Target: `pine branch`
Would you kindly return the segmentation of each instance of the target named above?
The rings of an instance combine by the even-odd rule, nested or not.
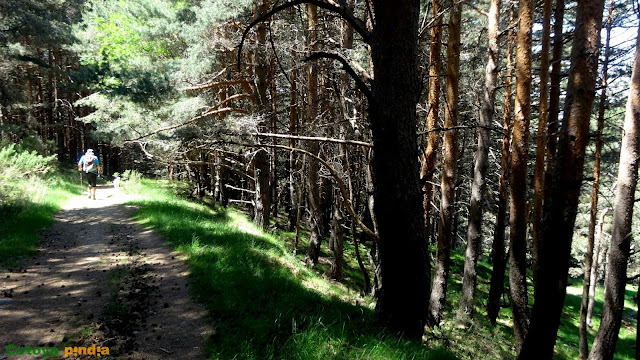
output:
[[[343,68],[352,78],[355,82],[359,90],[369,99],[371,98],[371,91],[361,78],[357,75],[355,71],[347,61],[346,59],[339,55],[334,53],[324,52],[317,52],[312,54],[303,60],[304,62],[318,59],[325,58],[335,60],[341,63]],[[366,73],[365,78],[371,81],[370,76],[361,68],[361,72]]]
[[[363,21],[359,19],[351,12],[346,4],[346,2],[341,0],[339,7],[334,1],[327,2],[316,0],[294,0],[273,8],[273,9],[268,12],[260,16],[249,24],[244,31],[239,45],[237,58],[238,60],[237,67],[240,72],[241,68],[241,56],[244,43],[249,31],[257,24],[263,22],[275,14],[286,9],[302,4],[311,4],[324,9],[338,14],[348,23],[352,26],[355,31],[360,35],[365,43],[370,43],[372,36],[371,32],[367,30],[366,26]]]
[[[128,139],[123,142],[132,142],[166,131],[178,128],[198,121],[202,119],[216,114],[228,112],[236,112],[247,113],[247,111],[242,109],[232,108],[227,107],[221,109],[213,110],[182,123],[158,129],[149,133],[145,134],[133,139]]]

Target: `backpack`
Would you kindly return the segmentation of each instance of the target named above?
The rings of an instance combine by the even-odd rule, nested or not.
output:
[[[98,158],[94,155],[85,155],[83,162],[83,171],[88,172],[95,171],[93,170],[97,168],[96,167],[95,160]]]

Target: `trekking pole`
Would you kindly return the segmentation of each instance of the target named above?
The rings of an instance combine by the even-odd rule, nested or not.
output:
[[[84,188],[83,187],[83,180],[82,171],[79,171],[80,175],[81,193],[82,192]]]

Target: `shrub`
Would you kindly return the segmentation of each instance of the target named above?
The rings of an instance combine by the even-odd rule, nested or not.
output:
[[[134,170],[125,170],[123,174],[120,175],[120,183],[124,190],[129,193],[138,193],[141,189],[141,181],[142,175],[138,171]],[[116,172],[115,176],[118,176]]]
[[[46,187],[43,182],[44,176],[53,169],[56,161],[56,155],[45,157],[39,154],[35,151],[18,151],[15,144],[11,144],[0,148],[0,206],[25,200],[29,200],[33,202],[39,202],[43,197]]]

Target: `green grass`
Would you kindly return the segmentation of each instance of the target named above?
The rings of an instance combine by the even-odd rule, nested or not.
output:
[[[198,300],[205,304],[215,325],[215,331],[209,336],[207,350],[211,358],[232,359],[454,359],[453,355],[440,347],[427,347],[424,343],[403,339],[386,333],[374,324],[373,303],[365,299],[356,304],[354,292],[325,280],[321,275],[306,267],[278,237],[256,230],[241,212],[230,209],[215,209],[178,199],[167,189],[168,183],[144,181],[142,193],[149,199],[132,202],[140,207],[136,216],[136,220],[163,233],[170,245],[187,255],[192,281],[191,289]]]
[[[578,334],[580,314],[580,308],[582,292],[582,279],[576,279],[575,283],[571,285],[567,288],[567,294],[560,327],[558,333],[558,343],[564,346],[556,346],[556,354],[555,359],[574,359],[579,357],[578,349],[579,341],[579,334]],[[637,310],[637,306],[633,300],[637,291],[637,286],[627,285],[625,293],[625,308],[624,308],[622,325],[620,330],[616,347],[615,359],[635,359],[635,351],[631,346],[635,346],[636,334],[636,326],[635,313]],[[602,313],[604,294],[602,284],[597,288],[594,307],[593,328],[588,328],[588,341],[590,349],[600,323],[600,314]]]
[[[34,195],[24,199],[13,201],[0,205],[0,257],[0,269],[19,265],[22,259],[36,254],[42,231],[46,230],[53,222],[53,217],[67,200],[73,196],[80,194],[80,187],[75,181],[76,172],[57,172],[49,175],[43,180],[34,180],[29,184],[29,189]]]

